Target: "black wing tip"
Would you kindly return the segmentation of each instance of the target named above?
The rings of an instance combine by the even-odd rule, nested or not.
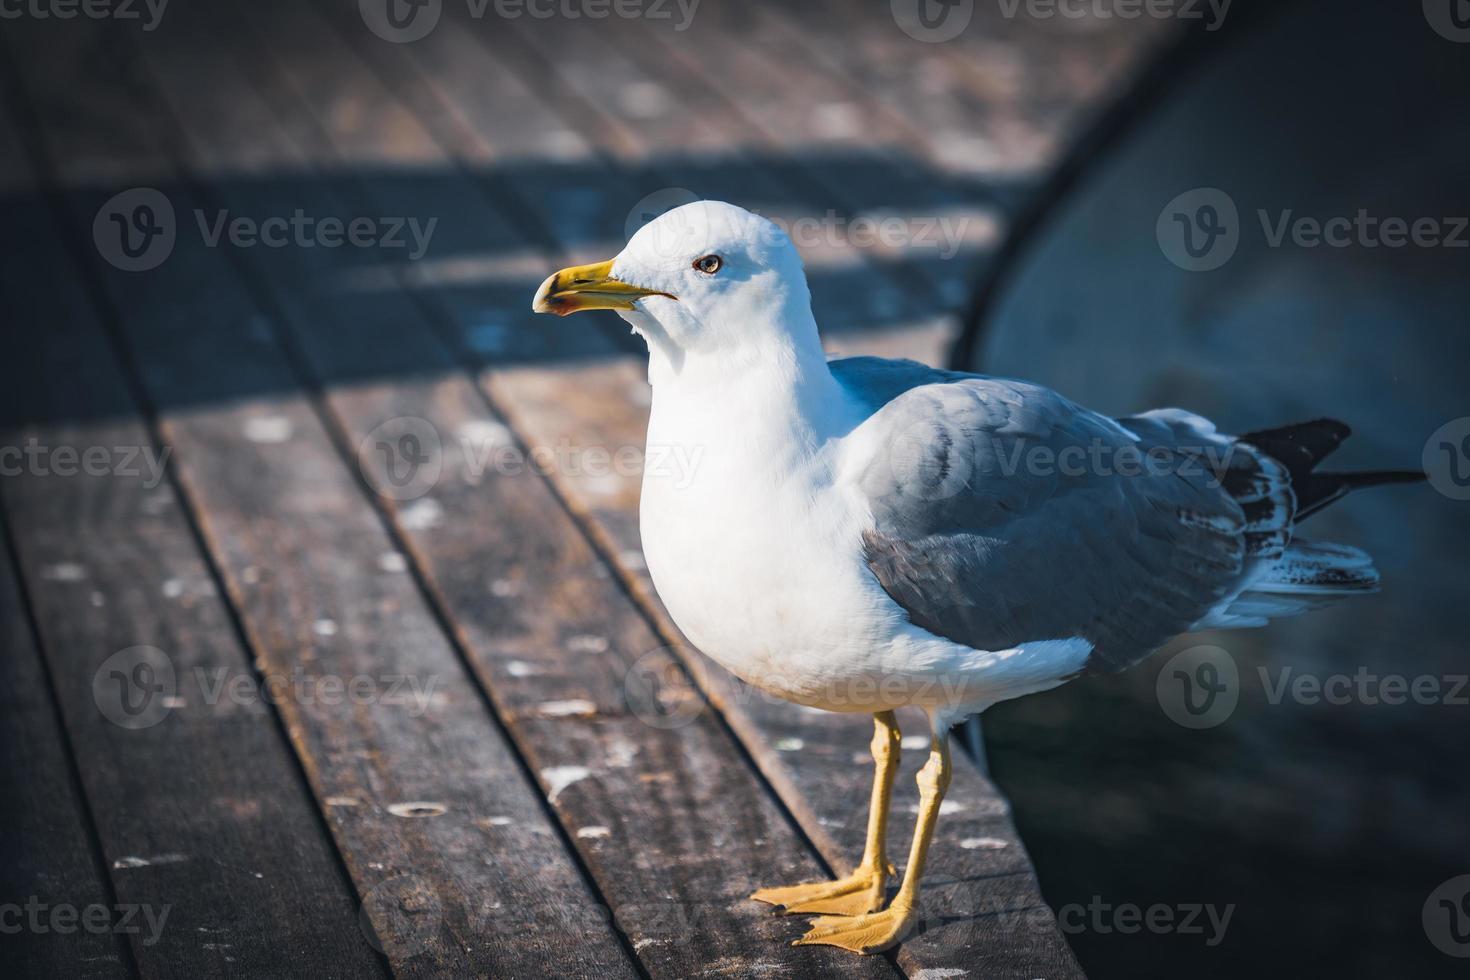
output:
[[[1427,474],[1417,470],[1342,472],[1317,471],[1316,467],[1351,435],[1352,430],[1346,423],[1330,418],[1319,419],[1253,432],[1239,437],[1239,441],[1254,446],[1286,467],[1298,503],[1294,521],[1300,521],[1354,490],[1381,485],[1418,483],[1427,479]]]
[[[1325,417],[1251,432],[1238,437],[1240,441],[1253,445],[1284,462],[1291,463],[1293,456],[1304,456],[1308,469],[1322,461],[1352,435],[1352,428],[1340,420]]]
[[[1322,473],[1321,476],[1341,478],[1355,488],[1392,484],[1410,484],[1428,481],[1429,476],[1427,472],[1418,470],[1396,470],[1394,471],[1371,471],[1344,473]]]

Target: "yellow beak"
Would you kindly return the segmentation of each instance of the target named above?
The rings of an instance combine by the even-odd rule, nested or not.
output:
[[[562,316],[585,310],[609,309],[614,310],[632,310],[637,299],[651,295],[657,295],[675,299],[671,294],[627,284],[611,277],[612,259],[604,262],[564,269],[547,278],[541,285],[534,298],[532,308],[536,313],[552,313]]]

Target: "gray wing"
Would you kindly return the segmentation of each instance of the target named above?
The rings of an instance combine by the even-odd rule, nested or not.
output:
[[[1248,554],[1248,518],[1229,488],[1251,485],[1256,455],[1229,451],[1236,444],[1200,418],[1172,410],[1116,421],[1081,408],[1048,389],[1018,381],[920,370],[919,365],[859,359],[868,363],[832,365],[841,383],[879,407],[854,435],[858,486],[871,505],[874,525],[864,533],[865,558],[885,590],[926,630],[978,649],[1004,649],[1029,641],[1082,636],[1094,645],[1088,669],[1123,669],[1191,626],[1240,585]]]

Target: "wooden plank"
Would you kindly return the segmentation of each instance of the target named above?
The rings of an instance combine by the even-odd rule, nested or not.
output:
[[[1008,16],[999,5],[975,5],[962,32],[939,44],[912,37],[897,25],[891,8],[847,0],[815,0],[799,5],[760,2],[755,19],[761,46],[806,58],[910,122],[913,149],[943,171],[979,178],[1005,192],[1027,187],[1055,159],[1068,137],[1100,102],[1105,102],[1156,44],[1176,31],[1166,18],[1092,18],[1087,21],[1058,17]],[[829,25],[841,22],[842,31],[833,33]]]
[[[113,978],[133,976],[121,936],[111,930],[114,902],[100,849],[94,844],[95,828],[75,772],[74,763],[13,561],[13,546],[4,520],[0,520],[0,653],[7,671],[0,689],[0,825],[6,828],[0,868],[0,928],[5,932],[0,957],[9,975]],[[20,140],[0,112],[0,190],[18,239],[28,238],[25,214],[38,205]],[[53,928],[52,910],[62,906],[76,910],[103,907],[102,927],[77,928],[80,917],[62,922],[67,932]],[[8,389],[0,402],[1,445],[10,446],[9,430],[21,417],[19,393]],[[11,357],[24,363],[32,337],[15,330]],[[0,266],[0,299],[11,306]],[[17,460],[4,456],[8,483]],[[34,906],[36,918],[25,907]]]
[[[168,460],[139,416],[118,363],[40,194],[30,186],[6,208],[12,245],[0,266],[0,288],[17,341],[10,349],[11,389],[0,442],[27,452],[29,461],[0,485],[58,699],[120,908],[132,908],[124,936],[144,977],[195,977],[250,972],[279,976],[381,976],[379,959],[357,926],[357,903],[269,705],[257,697],[256,677],[165,471]],[[24,852],[24,860],[65,863],[69,852],[59,844]],[[163,688],[155,695],[132,684],[141,663],[148,663]],[[115,954],[89,950],[87,936],[74,952],[100,958],[92,965],[121,969]],[[37,753],[25,770],[49,762],[43,737],[15,741]],[[86,832],[57,808],[55,834]],[[45,802],[46,776],[24,790]],[[0,124],[0,142],[15,145],[7,122]]]
[[[6,829],[0,872],[0,926],[5,933],[0,959],[11,976],[63,976],[87,978],[119,978],[131,975],[121,937],[111,930],[116,906],[91,838],[91,818],[75,782],[69,750],[10,559],[8,535],[0,528],[0,645],[6,666],[5,682],[0,688],[0,820]],[[87,915],[95,916],[90,927],[81,926]]]
[[[363,912],[397,972],[404,975],[557,974],[631,976],[634,971],[535,790],[404,564],[276,344],[262,312],[239,282],[225,250],[209,250],[193,235],[180,234],[168,261],[145,277],[131,277],[99,264],[104,286],[141,366],[150,397],[168,408],[161,426],[176,454],[177,472],[266,677],[285,683],[278,707],[365,905]],[[131,87],[115,86],[127,122],[144,130],[138,141],[168,145],[155,109]],[[29,66],[85,33],[74,23],[55,28],[29,24],[23,57]],[[110,81],[83,70],[64,90],[50,91],[44,120],[48,137],[64,124],[66,102]],[[89,234],[98,195],[67,195],[78,231]],[[179,215],[206,204],[183,186],[168,188]]]
[[[423,40],[388,50],[365,30],[352,11],[326,4],[323,10],[390,81],[393,94],[413,106],[415,115],[458,160],[481,174],[480,182],[509,213],[556,232],[551,247],[569,252],[577,260],[605,257],[624,243],[633,211],[645,196],[681,189],[699,196],[736,199],[786,222],[829,210],[789,168],[754,167],[732,143],[727,151],[713,156],[690,154],[685,146],[651,159],[648,141],[632,120],[625,126],[598,112],[588,112],[577,92],[557,73],[542,74],[543,61],[530,57],[511,31],[489,31],[485,22],[466,23],[447,10],[441,24]],[[931,304],[917,305],[884,271],[884,257],[859,250],[837,236],[819,236],[808,251],[811,286],[834,331],[862,331],[881,325],[935,327]],[[697,144],[711,142],[702,112],[681,110],[670,118]],[[596,157],[585,133],[617,155],[625,166],[615,167]],[[630,86],[650,85],[635,64],[607,66],[628,73]],[[329,118],[351,117],[341,106],[355,97],[348,93]],[[582,60],[581,49],[569,48],[564,54],[573,63]],[[521,159],[539,153],[552,157],[529,165]],[[498,357],[526,355],[524,351],[489,350]],[[321,66],[302,66],[324,81]],[[460,311],[471,314],[474,302],[467,301]],[[584,83],[596,92],[595,78]]]
[[[1071,975],[1078,969],[1043,902],[1002,798],[973,768],[964,763],[952,789],[952,807],[940,829],[950,847],[935,850],[930,905],[944,921],[904,947],[900,960],[906,969],[954,968],[979,961],[999,971],[1036,969],[1038,974]],[[688,649],[664,617],[662,630],[697,675],[709,678],[718,705],[829,862],[841,866],[855,860],[861,846],[867,778],[863,768],[869,727],[864,719],[800,711],[735,688],[738,696],[721,698],[720,689],[730,690],[728,677]],[[643,443],[645,393],[639,359],[622,362],[517,369],[491,368],[484,382],[526,441],[534,445],[635,446]],[[584,517],[605,553],[617,557],[641,599],[662,618],[642,570],[636,530],[637,477],[575,476],[562,471],[554,477],[564,496]],[[451,79],[439,80],[454,104],[474,104],[476,92],[450,90]],[[637,150],[638,130],[629,124],[622,138]],[[454,33],[452,23],[442,23],[431,37]],[[782,752],[775,746],[810,745],[800,753]]]
[[[712,968],[743,975],[892,975],[881,959],[855,966],[833,951],[789,951],[782,942],[799,934],[799,924],[775,918],[747,898],[769,876],[797,878],[823,872],[716,717],[691,717],[683,725],[652,727],[628,704],[627,675],[677,675],[674,663],[536,472],[480,472],[455,439],[506,431],[465,374],[424,381],[360,384],[326,392],[327,404],[353,444],[367,447],[360,460],[374,486],[389,487],[383,456],[374,450],[374,431],[407,418],[445,447],[444,470],[421,497],[384,501],[480,676],[650,974],[681,977]],[[254,97],[248,86],[299,93],[305,104],[275,99],[296,113],[331,118],[328,107],[347,95],[376,98],[374,86],[299,8],[269,21],[279,31],[209,89],[244,103]],[[333,297],[293,283],[288,265],[306,264],[306,278],[330,282],[346,261],[325,253],[274,260],[261,252],[261,278],[272,291],[298,293],[287,305],[302,312],[289,321],[313,370],[323,377],[341,376],[345,359],[364,373],[391,374],[396,364],[425,362],[436,343],[428,326],[378,333],[363,354],[309,336],[321,322],[334,320]],[[366,178],[319,187],[312,204],[342,213],[384,210],[376,192],[392,195],[402,184]],[[215,123],[190,109],[190,94],[170,84],[172,49],[157,45],[148,50],[193,142],[210,143]],[[334,143],[323,134],[303,149],[318,167],[357,152],[349,140]],[[454,187],[461,211],[477,227],[497,227],[471,187]],[[217,188],[222,198],[247,214],[268,206],[257,194],[236,195],[228,185]],[[221,17],[211,31],[245,31],[245,26]],[[698,694],[686,686],[678,693],[698,707]],[[310,60],[310,78],[294,72],[302,59]],[[364,356],[380,361],[378,372],[368,370]],[[280,139],[277,132],[261,131],[262,141]],[[188,36],[179,38],[180,51],[193,47]],[[729,851],[750,855],[732,863]]]
[[[605,25],[571,20],[550,26],[515,20],[499,31],[470,28],[494,58],[513,63],[524,72],[541,71],[561,105],[612,153],[637,168],[643,192],[667,197],[672,189],[735,202],[769,216],[790,230],[806,261],[814,299],[831,331],[937,320],[943,305],[931,295],[937,282],[953,302],[964,294],[958,287],[941,285],[964,264],[937,262],[939,250],[924,245],[900,253],[883,247],[886,235],[869,234],[880,218],[896,229],[897,216],[872,214],[859,221],[850,220],[867,208],[934,199],[930,180],[909,191],[895,159],[869,146],[838,159],[776,145],[715,86],[685,64],[682,57],[660,57],[660,41],[667,33],[653,26],[611,18]]]
[[[640,60],[649,72],[661,72],[682,106],[699,100],[702,113],[725,121],[731,134],[759,149],[754,159],[769,167],[788,168],[819,193],[820,214],[832,211],[836,227],[864,244],[865,251],[882,260],[891,277],[926,301],[926,312],[956,308],[966,296],[965,282],[974,259],[994,246],[1004,218],[986,185],[935,170],[916,149],[913,123],[800,54],[774,42],[729,45],[728,36],[760,33],[764,22],[753,5],[711,5],[686,31],[676,35],[634,20],[618,20],[607,30],[622,43],[601,45],[601,51],[621,50]],[[559,25],[554,45],[559,52],[577,30]],[[880,219],[883,234],[870,233]]]

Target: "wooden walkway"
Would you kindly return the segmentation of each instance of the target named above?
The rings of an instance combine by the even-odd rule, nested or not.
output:
[[[789,948],[804,926],[745,899],[754,888],[842,872],[861,852],[869,777],[869,719],[800,710],[740,687],[686,646],[658,604],[641,563],[635,510],[647,395],[640,357],[614,318],[533,319],[528,299],[549,269],[614,254],[640,199],[681,187],[783,216],[881,214],[966,219],[959,256],[822,239],[809,251],[812,284],[832,348],[941,359],[953,311],[1007,215],[1090,104],[1126,73],[1147,37],[1132,24],[1087,31],[982,12],[960,40],[921,45],[896,28],[885,4],[704,1],[687,31],[654,20],[472,17],[452,2],[428,37],[399,45],[372,35],[352,0],[170,5],[152,31],[126,21],[24,17],[0,24],[0,179],[6,234],[0,277],[9,355],[0,458],[0,634],[7,650],[0,728],[6,837],[0,904],[7,975],[98,977],[639,976],[1067,977],[1080,973],[1044,902],[1004,800],[972,762],[960,761],[931,861],[922,931],[892,955],[862,959],[821,947]],[[377,244],[328,247],[324,219],[368,219]],[[920,752],[911,752],[895,813],[906,834]],[[283,248],[236,232],[250,222],[293,236]],[[421,257],[410,229],[436,222]]]

